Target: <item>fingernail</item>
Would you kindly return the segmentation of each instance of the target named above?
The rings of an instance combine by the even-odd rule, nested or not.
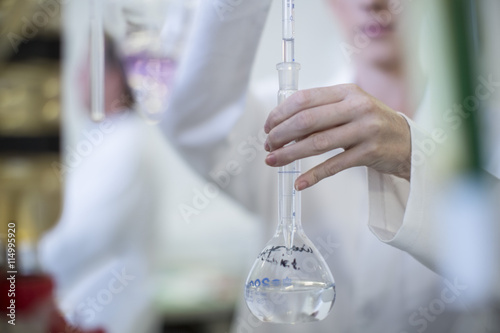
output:
[[[275,155],[273,154],[269,154],[266,158],[266,164],[270,165],[268,166],[273,166],[275,165],[277,161]]]
[[[266,151],[270,152],[270,147],[267,141],[266,140],[265,145],[264,147]]]
[[[269,134],[270,130],[269,125],[266,124],[264,127],[264,130],[266,134]]]
[[[298,191],[300,191],[308,187],[308,183],[305,181],[301,181],[299,182],[295,185],[295,189]]]

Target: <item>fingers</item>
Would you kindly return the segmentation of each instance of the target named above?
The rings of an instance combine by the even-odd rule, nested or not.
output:
[[[350,123],[345,125],[310,135],[302,140],[281,148],[270,153],[266,159],[266,164],[276,167],[283,166],[299,159],[316,155],[319,155],[331,150],[341,148],[347,149],[358,144],[364,140],[364,136],[359,134],[361,131],[358,124],[354,123]]]
[[[301,191],[314,185],[325,178],[332,176],[346,169],[357,166],[363,165],[362,160],[363,155],[362,150],[358,145],[337,155],[320,164],[298,177],[295,183],[295,190]]]
[[[348,85],[342,85],[298,91],[273,110],[266,121],[264,128],[267,135],[275,126],[276,126],[300,111],[328,104],[337,103],[343,100],[347,96],[353,85],[346,84]]]
[[[290,142],[298,139],[302,139],[312,134],[340,126],[352,120],[354,114],[349,110],[348,103],[342,102],[334,104],[325,105],[302,111],[285,120],[270,131],[266,143],[266,150],[273,151],[282,147]]]
[[[353,84],[297,92],[272,111],[264,126],[268,136],[265,146],[266,150],[271,152],[266,159],[267,164],[275,167],[287,165],[295,160],[320,154],[343,147],[343,152],[318,165],[299,177],[295,185],[298,191],[314,185],[323,179],[351,167],[365,165],[383,173],[407,176],[408,172],[399,170],[401,155],[408,156],[412,153],[408,151],[410,138],[407,124],[402,125],[402,117],[397,118],[397,113]]]

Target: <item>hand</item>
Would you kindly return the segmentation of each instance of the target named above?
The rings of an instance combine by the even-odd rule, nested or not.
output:
[[[269,135],[264,147],[270,153],[266,159],[266,164],[276,167],[285,165],[299,159],[324,153],[342,147],[344,151],[309,170],[297,179],[295,185],[298,191],[312,186],[321,180],[354,166],[369,166],[382,173],[395,175],[409,180],[411,167],[411,138],[409,126],[405,118],[354,84],[347,84],[329,87],[298,91],[271,112],[265,124],[265,132]],[[294,144],[286,145],[295,140]]]

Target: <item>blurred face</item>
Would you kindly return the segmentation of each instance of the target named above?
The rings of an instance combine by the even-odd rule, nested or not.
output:
[[[374,65],[389,66],[400,62],[401,58],[401,48],[402,46],[400,34],[401,27],[400,23],[404,2],[400,0],[328,0],[345,35],[346,41],[349,46],[343,50],[345,55],[358,62]]]
[[[111,114],[125,106],[130,106],[126,103],[130,101],[126,97],[130,93],[126,84],[126,80],[120,66],[114,58],[110,59],[107,55],[105,59],[104,88],[104,105],[106,113]],[[83,105],[90,111],[92,103],[91,96],[91,69],[90,54],[84,60],[79,70],[78,77],[78,86],[79,92]]]
[[[114,67],[106,65],[105,68],[105,80],[104,91],[105,105],[110,104],[113,99],[115,99],[123,93],[124,89],[123,78],[120,72]],[[80,95],[84,106],[89,110],[91,109],[91,75],[90,61],[86,60],[84,65],[80,68],[78,79],[79,83]]]

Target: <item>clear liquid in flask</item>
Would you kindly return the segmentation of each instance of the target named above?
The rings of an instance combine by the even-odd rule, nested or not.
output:
[[[251,312],[260,320],[264,322],[291,324],[302,322],[318,321],[326,318],[334,303],[335,299],[335,285],[331,283],[330,284],[306,281],[295,281],[290,286],[291,290],[284,290],[280,287],[272,286],[267,286],[251,287],[247,289],[247,297],[254,297],[255,301],[248,303]],[[273,302],[265,305],[269,301]]]
[[[276,233],[260,253],[255,261],[246,281],[245,288],[245,301],[252,314],[262,321],[283,324],[292,324],[325,320],[333,305],[336,297],[335,284],[332,274],[322,256],[302,230],[300,223],[296,223],[290,247],[286,243],[284,234],[287,230],[286,223],[280,223]]]

